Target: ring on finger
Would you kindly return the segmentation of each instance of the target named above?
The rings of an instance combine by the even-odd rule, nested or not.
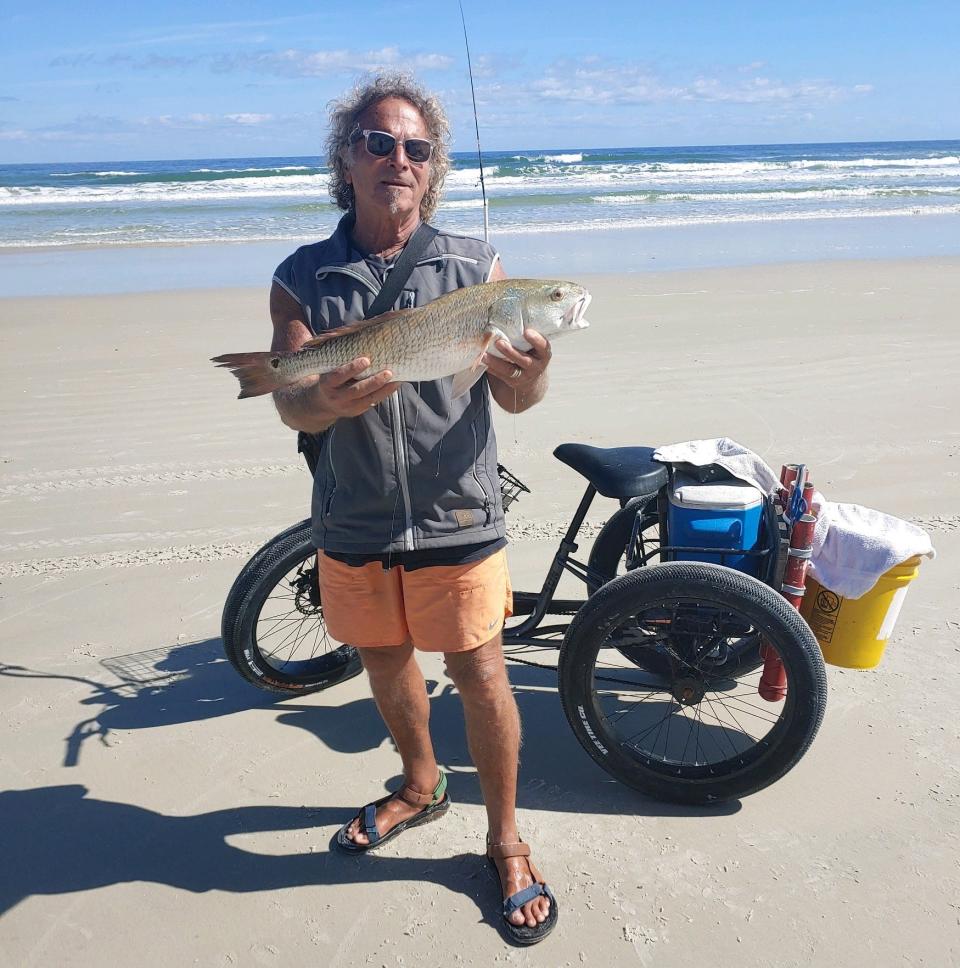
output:
[[[510,375],[510,379],[515,380],[519,379],[522,375],[523,371],[521,367],[516,366]]]

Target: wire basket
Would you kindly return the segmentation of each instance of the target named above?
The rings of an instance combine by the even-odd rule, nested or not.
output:
[[[498,463],[497,467],[500,483],[503,509],[506,512],[509,508],[519,497],[521,493],[531,493],[529,488],[525,485],[502,465]]]

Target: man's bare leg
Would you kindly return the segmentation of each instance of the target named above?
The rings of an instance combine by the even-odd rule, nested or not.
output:
[[[420,793],[431,793],[437,785],[439,773],[429,732],[429,700],[424,679],[415,658],[412,645],[408,643],[400,647],[364,648],[359,650],[378,709],[393,738],[401,757],[405,782]],[[417,814],[422,808],[411,805],[395,796],[377,809],[376,822],[379,832],[384,834],[397,824]],[[359,819],[355,818],[348,828],[348,837],[361,846],[370,841],[363,831]]]
[[[447,670],[458,689],[463,704],[469,750],[477,770],[488,818],[489,832],[492,844],[519,842],[515,812],[520,733],[519,713],[507,677],[500,635],[475,650],[445,655]],[[504,888],[504,898],[532,884],[533,880],[525,857],[514,857],[496,861]],[[549,910],[549,900],[542,896],[529,902],[511,916],[512,923],[533,927],[545,920]]]

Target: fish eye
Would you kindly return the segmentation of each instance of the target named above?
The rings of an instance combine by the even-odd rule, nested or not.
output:
[[[560,301],[563,297],[563,290],[560,288],[555,288],[550,294],[549,298],[553,301]]]

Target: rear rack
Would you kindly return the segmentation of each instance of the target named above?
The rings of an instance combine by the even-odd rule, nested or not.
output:
[[[497,468],[500,481],[500,485],[502,498],[502,505],[505,512],[519,497],[521,493],[531,493],[530,489],[525,485],[502,465],[498,463]]]

